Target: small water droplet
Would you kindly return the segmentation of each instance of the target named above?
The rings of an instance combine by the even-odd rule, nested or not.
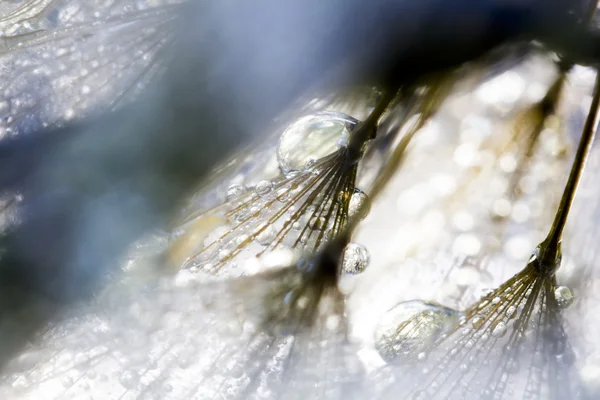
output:
[[[485,322],[484,318],[480,317],[481,316],[477,316],[473,318],[472,323],[473,328],[478,329],[480,329],[484,323]]]
[[[271,191],[273,187],[273,183],[267,180],[264,180],[259,182],[256,186],[255,190],[256,192],[259,196],[263,196],[267,195]]]
[[[369,211],[368,196],[364,192],[359,189],[355,189],[355,191],[352,195],[349,202],[348,207],[348,215],[350,219],[357,217],[363,219],[368,215]]]
[[[231,184],[227,190],[227,199],[230,200],[238,197],[245,193],[247,189],[244,185],[236,184]]]
[[[514,306],[509,306],[505,312],[506,318],[510,319],[515,317],[516,313],[516,307]]]
[[[123,387],[129,389],[130,389],[134,388],[137,384],[139,376],[135,373],[131,371],[126,371],[120,376],[119,380]]]
[[[282,202],[286,202],[290,197],[290,192],[289,188],[280,188],[277,192],[277,199]]]
[[[554,291],[554,295],[558,306],[563,309],[568,307],[572,304],[574,300],[574,296],[570,288],[566,286],[557,286]]]
[[[326,221],[325,217],[313,217],[308,225],[312,228],[311,229],[319,231],[323,229],[324,228],[327,221]]]
[[[352,275],[362,273],[368,266],[370,260],[370,256],[368,250],[362,245],[354,243],[349,243],[346,247],[344,251],[342,265],[342,269],[344,273]]]
[[[276,235],[275,231],[272,226],[268,225],[263,230],[260,234],[257,235],[256,239],[258,243],[264,246],[271,244],[273,240],[274,240]]]
[[[491,329],[491,335],[494,337],[499,338],[503,337],[506,333],[507,331],[507,327],[505,323],[501,321],[499,321],[492,324]]]

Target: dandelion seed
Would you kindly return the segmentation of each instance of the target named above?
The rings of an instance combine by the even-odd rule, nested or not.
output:
[[[562,234],[594,135],[600,100],[600,75],[597,75],[594,96],[567,184],[552,226],[546,239],[538,246],[524,269],[464,312],[466,318],[451,328],[445,339],[439,341],[431,351],[427,361],[438,367],[410,389],[407,393],[418,393],[424,387],[431,387],[430,398],[448,398],[465,396],[465,388],[479,393],[486,398],[502,398],[508,389],[521,391],[519,396],[537,398],[565,398],[581,395],[581,389],[571,369],[574,355],[567,338],[563,325],[559,302],[565,300],[564,304],[571,302],[570,290],[557,286],[555,274],[561,264],[562,256],[561,248]],[[462,372],[460,367],[465,359],[472,367]],[[494,364],[486,363],[489,357],[494,357]],[[455,383],[465,382],[464,386]]]

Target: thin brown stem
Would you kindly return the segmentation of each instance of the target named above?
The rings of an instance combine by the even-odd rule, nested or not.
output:
[[[600,102],[600,74],[597,73],[592,100],[582,133],[573,164],[554,221],[547,237],[540,246],[540,254],[543,265],[545,261],[551,261],[559,259],[560,255],[560,246],[564,229],[576,192],[579,183],[595,136],[598,117],[598,109]]]

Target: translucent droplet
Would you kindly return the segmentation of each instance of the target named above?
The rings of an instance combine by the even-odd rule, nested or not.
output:
[[[491,328],[491,335],[494,337],[498,338],[502,337],[506,334],[507,330],[507,327],[505,323],[501,321],[497,321],[499,322],[494,323]]]
[[[387,362],[400,362],[413,359],[430,348],[439,337],[445,333],[456,324],[461,315],[459,312],[442,306],[421,301],[409,301],[400,303],[385,313],[380,320],[375,331],[375,348],[383,359]]]
[[[228,188],[227,193],[227,199],[230,200],[238,197],[245,193],[247,189],[244,185],[237,184],[233,184]]]
[[[310,222],[309,225],[313,230],[321,230],[325,227],[326,221],[325,217],[313,217]]]
[[[362,273],[366,269],[368,265],[370,260],[370,256],[367,249],[362,245],[354,243],[349,243],[346,247],[344,251],[343,259],[342,264],[342,269],[344,273],[352,275]]]
[[[418,391],[414,393],[412,397],[412,400],[426,400],[428,397],[427,393],[424,391]]]
[[[481,328],[481,327],[485,322],[484,318],[483,318],[479,316],[475,316],[477,317],[473,318],[472,323],[473,328],[477,329]]]
[[[285,267],[296,264],[300,259],[300,252],[289,248],[285,248],[279,249],[280,248],[268,253],[261,257],[261,261],[262,265],[266,268],[278,268]]]
[[[119,379],[120,382],[124,388],[130,389],[136,386],[138,381],[139,376],[135,373],[131,371],[126,371],[125,370]]]
[[[359,189],[355,189],[355,191],[352,195],[349,202],[348,207],[348,215],[350,219],[357,217],[363,220],[367,215],[369,211],[368,196],[363,192]]]
[[[259,196],[263,196],[267,194],[271,191],[273,187],[273,183],[267,180],[264,180],[259,182],[256,186],[255,190],[256,192]]]
[[[268,225],[270,226],[265,227],[263,231],[259,234],[257,235],[256,240],[257,240],[259,244],[266,246],[270,244],[274,240],[275,236],[275,231],[272,226]]]
[[[561,308],[567,308],[572,304],[574,300],[574,296],[570,288],[566,286],[559,286],[554,289],[554,294],[557,304]]]
[[[301,171],[306,169],[308,164],[324,157],[347,145],[350,135],[350,130],[359,121],[345,114],[334,112],[321,112],[308,116],[302,117],[287,128],[281,136],[277,147],[277,158],[281,170],[285,175],[292,171]]]
[[[277,199],[282,202],[283,202],[287,201],[290,197],[290,190],[287,188],[282,188],[277,191]]]

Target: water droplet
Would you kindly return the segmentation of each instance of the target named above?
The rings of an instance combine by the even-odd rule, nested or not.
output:
[[[357,217],[363,219],[367,216],[370,210],[370,206],[368,202],[369,198],[364,192],[359,189],[355,189],[355,191],[352,195],[349,202],[348,207],[348,215],[350,219]]]
[[[344,273],[352,275],[362,273],[366,269],[368,265],[370,260],[370,256],[367,249],[362,245],[354,243],[349,243],[346,247],[344,251],[343,259],[342,264],[342,269]]]
[[[410,301],[400,303],[385,313],[381,318],[375,330],[375,348],[383,359],[388,362],[396,362],[412,358],[425,351],[442,335],[455,325],[461,315],[457,311],[434,304],[421,301]]]
[[[313,230],[317,230],[317,231],[321,230],[325,227],[326,221],[325,217],[313,217],[310,222],[309,225]]]
[[[272,226],[269,225],[264,228],[264,230],[257,235],[256,239],[258,243],[264,246],[270,245],[275,238],[275,235],[276,237],[275,231]]]
[[[237,184],[233,184],[228,188],[227,193],[227,199],[230,200],[238,197],[245,193],[247,189],[244,185]]]
[[[121,376],[119,379],[120,382],[124,388],[130,389],[134,388],[137,384],[139,376],[135,373],[131,371],[125,371]]]
[[[506,318],[510,319],[515,317],[516,313],[516,307],[514,306],[509,306],[505,312]]]
[[[290,190],[287,188],[282,188],[277,191],[277,199],[282,202],[286,202],[290,197]]]
[[[473,318],[472,323],[473,328],[478,329],[482,327],[482,326],[485,322],[484,318],[480,317],[481,316],[477,316]]]
[[[491,327],[491,335],[494,337],[499,338],[503,337],[506,333],[507,331],[507,327],[505,323],[501,321],[499,321],[494,323]]]
[[[261,181],[257,184],[255,189],[256,193],[260,196],[264,196],[269,193],[272,189],[273,187],[273,183],[267,180],[262,180],[264,181]]]
[[[351,128],[359,121],[345,114],[334,112],[322,112],[303,117],[289,126],[280,137],[277,149],[277,157],[280,168],[285,175],[292,171],[305,170],[311,161],[320,159],[338,150],[348,142]]]
[[[557,286],[554,291],[554,295],[558,306],[563,309],[568,307],[572,304],[574,300],[574,296],[570,288],[566,286]]]

